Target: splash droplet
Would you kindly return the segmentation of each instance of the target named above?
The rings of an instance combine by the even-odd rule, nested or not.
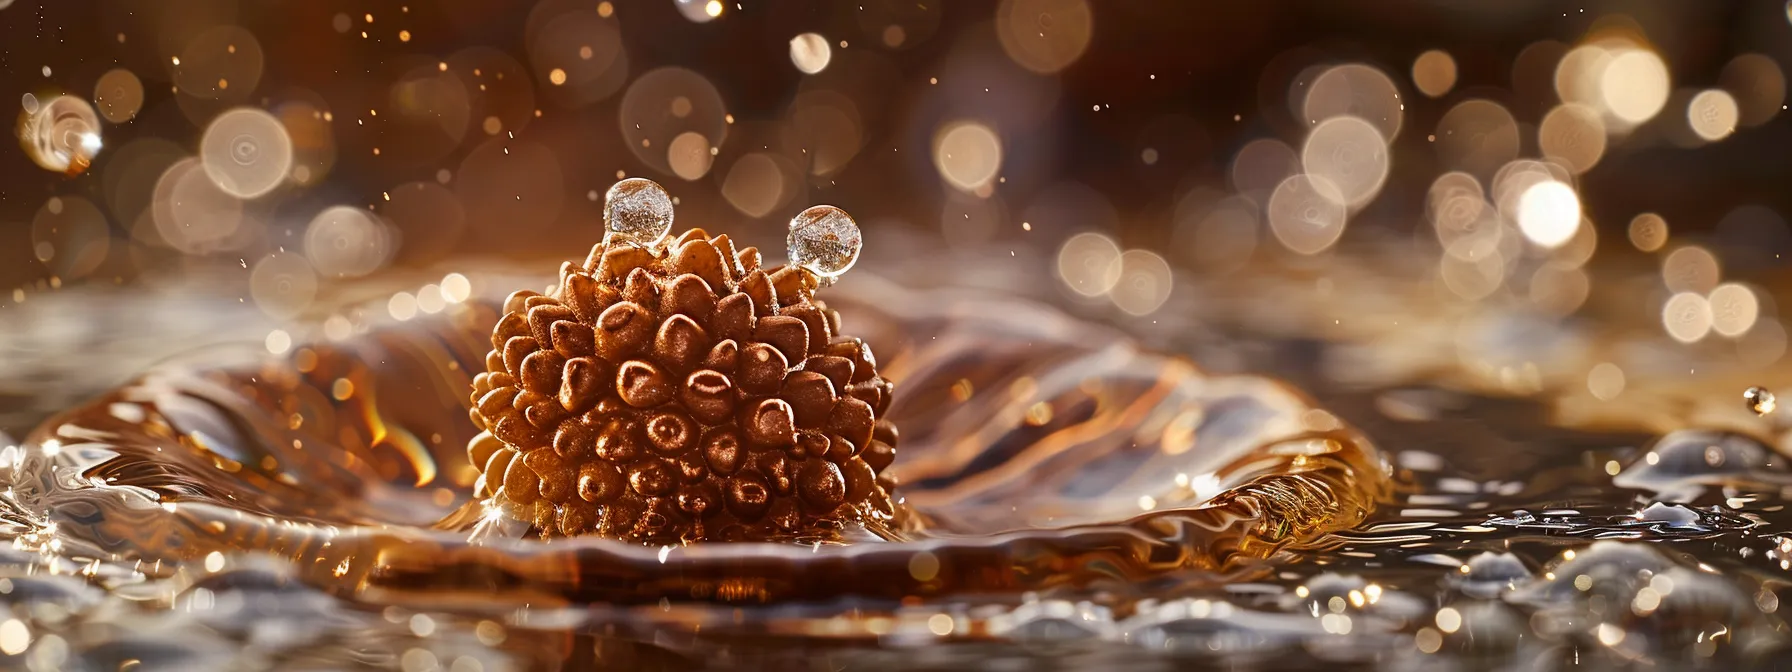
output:
[[[674,210],[670,197],[661,185],[651,180],[640,178],[629,178],[616,183],[606,192],[604,214],[607,237],[647,246],[657,245],[669,232],[674,219]]]
[[[101,147],[99,120],[92,106],[81,98],[63,95],[44,103],[33,113],[28,116],[20,129],[23,143],[27,152],[38,165],[46,169],[73,175],[84,171]]]
[[[824,279],[836,278],[854,266],[862,246],[861,233],[855,221],[844,211],[834,206],[818,205],[806,209],[791,220],[787,240],[790,264],[806,268]]]
[[[1777,406],[1777,401],[1772,392],[1761,386],[1755,386],[1747,389],[1743,394],[1743,398],[1749,409],[1761,416],[1765,416],[1774,412]]]

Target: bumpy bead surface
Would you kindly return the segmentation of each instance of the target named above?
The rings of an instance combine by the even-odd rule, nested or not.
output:
[[[596,246],[583,264],[563,265],[559,286],[546,295],[524,290],[509,296],[493,333],[486,372],[475,378],[472,416],[483,431],[469,443],[469,457],[481,470],[476,493],[545,535],[599,535],[648,545],[703,540],[825,539],[852,523],[891,519],[893,483],[879,474],[893,460],[896,428],[882,418],[892,385],[879,375],[869,345],[838,333],[840,316],[814,299],[818,279],[806,268],[762,268],[755,248],[736,249],[730,239],[693,228],[656,250],[614,241]]]

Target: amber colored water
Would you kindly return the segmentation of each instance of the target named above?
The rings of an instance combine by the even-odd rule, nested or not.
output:
[[[475,278],[485,297],[401,323],[371,316],[346,340],[300,335],[278,356],[253,339],[231,336],[59,414],[0,454],[9,488],[0,511],[0,621],[19,620],[32,646],[0,661],[33,669],[114,669],[134,659],[147,669],[229,665],[307,668],[371,665],[408,669],[680,669],[795,665],[843,668],[1156,667],[1519,669],[1573,667],[1772,667],[1787,656],[1785,626],[1777,615],[1787,555],[1783,426],[1700,402],[1735,397],[1721,368],[1687,384],[1665,385],[1638,371],[1624,407],[1601,406],[1556,380],[1564,342],[1633,343],[1643,336],[1537,324],[1519,337],[1454,314],[1374,276],[1330,273],[1341,286],[1314,292],[1310,278],[1257,278],[1247,291],[1219,285],[1182,292],[1163,324],[1102,327],[1088,306],[1053,307],[1025,289],[975,280],[944,288],[863,274],[825,296],[877,350],[900,392],[891,413],[904,435],[894,472],[912,525],[863,532],[836,544],[702,544],[647,548],[598,539],[540,540],[468,503],[466,389],[485,352],[495,297],[517,281],[495,272]],[[1386,332],[1341,329],[1365,300],[1408,328]],[[1474,357],[1439,356],[1424,325],[1449,319],[1451,344],[1480,343]],[[1224,305],[1226,297],[1257,296],[1262,305]],[[1500,357],[1534,364],[1502,373]]]

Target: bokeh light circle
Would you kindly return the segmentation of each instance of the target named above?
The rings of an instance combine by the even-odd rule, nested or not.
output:
[[[102,75],[95,83],[94,100],[100,114],[108,121],[114,123],[123,123],[132,120],[140,110],[144,101],[144,88],[138,77],[127,69],[115,68]]]
[[[1317,254],[1331,247],[1342,236],[1348,215],[1344,197],[1337,188],[1322,178],[1302,174],[1288,177],[1273,191],[1265,212],[1272,232],[1288,250],[1305,255]]]
[[[314,300],[318,283],[316,273],[303,256],[292,252],[274,252],[257,261],[250,272],[250,294],[257,307],[270,316],[282,319],[295,317],[303,312]]]
[[[1086,297],[1097,297],[1106,294],[1118,284],[1122,275],[1121,250],[1111,237],[1093,232],[1083,232],[1072,236],[1063,243],[1059,250],[1056,267],[1060,278],[1073,292]]]
[[[327,277],[357,277],[376,271],[390,258],[397,244],[389,228],[364,209],[345,206],[335,206],[318,213],[311,221],[304,234],[305,253],[318,273]]]
[[[1693,97],[1688,105],[1686,115],[1692,131],[1704,140],[1714,142],[1727,137],[1735,131],[1740,118],[1740,113],[1736,100],[1726,91],[1715,89],[1708,89],[1700,92]]]
[[[1483,179],[1489,177],[1499,168],[1516,157],[1520,148],[1520,134],[1515,118],[1502,106],[1486,99],[1470,99],[1455,105],[1438,121],[1435,145],[1440,160],[1446,168],[1464,171]]]
[[[1530,241],[1540,246],[1551,248],[1559,247],[1573,238],[1581,223],[1581,211],[1579,199],[1572,187],[1557,181],[1545,180],[1533,184],[1524,190],[1518,204],[1517,219],[1520,229]]]
[[[190,254],[201,254],[227,249],[243,222],[243,210],[241,201],[223,190],[208,176],[197,158],[188,158],[171,165],[157,182],[152,209],[156,229],[163,241],[177,250]]]
[[[1653,252],[1660,249],[1667,241],[1669,233],[1668,223],[1660,216],[1654,213],[1641,213],[1633,218],[1629,224],[1627,234],[1630,241],[1638,250],[1646,252]]]
[[[1093,13],[1087,0],[1003,0],[996,12],[996,32],[1003,49],[1015,63],[1035,72],[1049,74],[1062,70],[1080,58],[1087,49],[1093,36]]]
[[[999,173],[1002,163],[1002,144],[995,132],[982,123],[971,121],[959,121],[946,124],[936,134],[933,145],[933,159],[939,174],[950,184],[963,191],[975,192],[989,185]]]
[[[712,147],[721,147],[727,132],[727,110],[719,92],[709,80],[691,70],[674,67],[664,67],[646,73],[629,86],[622,98],[618,116],[621,133],[626,145],[636,158],[663,174],[676,174],[668,159],[668,149],[673,141],[685,133],[697,133]]]
[[[282,123],[271,114],[258,109],[238,108],[220,115],[207,128],[200,143],[200,159],[207,175],[224,191],[239,198],[250,199],[267,194],[286,179],[293,164],[294,151],[291,139]]]
[[[1584,105],[1569,103],[1553,107],[1544,117],[1537,128],[1538,144],[1543,156],[1561,163],[1576,175],[1592,169],[1604,155],[1607,145],[1607,132],[1598,111]]]
[[[1308,128],[1320,125],[1333,117],[1350,116],[1366,122],[1379,132],[1384,144],[1397,136],[1403,124],[1404,106],[1397,86],[1390,77],[1378,69],[1363,64],[1347,64],[1326,69],[1316,77],[1308,88],[1302,108]]]
[[[1419,55],[1415,60],[1412,67],[1412,75],[1415,86],[1426,96],[1436,98],[1446,94],[1455,85],[1457,77],[1457,66],[1452,56],[1447,52],[1440,50],[1430,50]]]
[[[1309,134],[1302,151],[1302,166],[1308,175],[1324,180],[1335,188],[1344,205],[1354,210],[1366,204],[1376,196],[1387,179],[1390,166],[1385,136],[1372,123],[1354,116],[1334,116],[1322,122]]]
[[[1117,280],[1108,293],[1109,299],[1122,311],[1135,316],[1148,315],[1158,310],[1169,298],[1174,283],[1172,270],[1163,257],[1151,251],[1134,249],[1123,252],[1116,261],[1119,271]]]
[[[32,255],[57,277],[65,279],[81,278],[90,274],[104,262],[110,249],[111,237],[105,216],[92,202],[77,196],[60,196],[51,198],[36,212],[31,225]]]
[[[789,53],[791,61],[799,71],[811,75],[819,73],[826,69],[831,59],[832,52],[826,38],[817,33],[810,32],[794,36],[789,43]]]

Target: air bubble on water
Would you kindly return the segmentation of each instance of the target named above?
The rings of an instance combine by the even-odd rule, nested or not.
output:
[[[862,247],[861,233],[856,223],[845,211],[831,205],[816,205],[805,210],[790,220],[787,242],[790,265],[806,268],[821,278],[830,279],[839,277],[855,264]]]
[[[1777,407],[1777,401],[1772,392],[1762,386],[1754,386],[1747,389],[1743,395],[1744,402],[1750,410],[1761,416],[1765,416],[1774,412]]]
[[[32,115],[37,113],[40,108],[40,103],[33,93],[24,93],[21,99],[22,108],[27,115]]]
[[[615,239],[649,247],[655,246],[670,232],[675,214],[671,199],[663,187],[654,181],[642,178],[630,178],[618,182],[607,191],[604,198],[604,219],[607,239]]]
[[[30,114],[20,128],[20,137],[27,152],[38,165],[49,170],[74,174],[84,170],[101,148],[98,117],[91,105],[81,98],[65,95],[41,104],[35,112]]]

